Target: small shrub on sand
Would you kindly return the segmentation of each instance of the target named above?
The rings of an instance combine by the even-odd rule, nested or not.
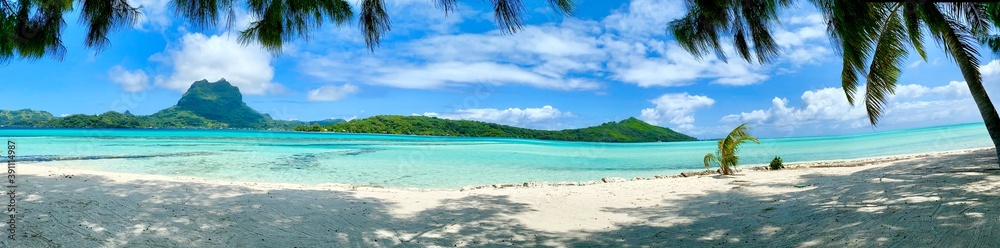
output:
[[[777,170],[784,169],[785,167],[783,164],[782,160],[780,157],[776,156],[770,163],[769,166],[770,170]]]

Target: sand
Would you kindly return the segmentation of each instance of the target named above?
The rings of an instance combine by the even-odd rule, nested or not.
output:
[[[791,247],[870,246],[933,247],[1000,247],[1000,210],[994,210],[1000,202],[1000,173],[993,149],[970,150],[850,161],[830,161],[794,164],[800,168],[777,171],[742,170],[736,177],[715,175],[574,186],[453,191],[419,191],[400,189],[350,188],[334,185],[315,187],[288,184],[238,183],[188,178],[98,172],[23,164],[18,169],[19,189],[17,239],[0,241],[2,247],[428,247],[503,246],[562,247],[612,246],[641,247],[746,246]]]

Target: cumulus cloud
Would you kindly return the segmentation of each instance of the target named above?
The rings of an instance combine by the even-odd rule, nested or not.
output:
[[[1000,83],[1000,60],[993,60],[987,64],[980,66],[980,70],[981,74],[984,79],[984,83]]]
[[[540,108],[512,108],[502,109],[488,108],[460,109],[450,113],[443,113],[429,112],[422,114],[426,116],[448,119],[473,120],[514,126],[530,128],[553,129],[558,127],[561,119],[575,116],[571,113],[562,111],[549,105],[546,105]]]
[[[155,80],[156,86],[183,92],[195,81],[205,79],[213,81],[223,78],[239,88],[243,94],[256,95],[281,92],[284,88],[279,84],[271,81],[274,75],[274,69],[271,65],[272,56],[265,51],[255,46],[244,46],[238,43],[235,37],[213,35],[209,36],[199,33],[190,33],[184,35],[180,40],[180,44],[163,52],[152,56],[151,60],[156,61],[173,68],[172,74],[168,76],[158,75]]]
[[[309,91],[307,98],[310,101],[336,101],[345,97],[355,93],[360,89],[356,86],[351,84],[345,84],[341,86],[329,85],[325,86]]]
[[[109,69],[108,76],[111,81],[121,86],[124,91],[129,92],[138,92],[146,90],[150,88],[149,84],[150,80],[146,73],[140,69],[130,71],[119,65],[116,65]]]
[[[709,107],[715,103],[714,99],[708,97],[703,95],[692,95],[685,93],[664,94],[657,98],[650,101],[655,106],[652,108],[648,108],[641,110],[640,118],[649,123],[654,125],[667,124],[671,124],[675,127],[685,130],[690,130],[694,128],[695,119],[694,114],[696,110]]]
[[[825,88],[803,92],[801,96],[802,106],[792,106],[787,98],[773,97],[771,107],[767,109],[761,109],[723,116],[722,122],[726,123],[749,122],[770,135],[783,136],[824,134],[871,127],[863,102],[859,102],[859,106],[852,106],[847,101],[842,88]],[[931,87],[914,84],[899,85],[896,89],[896,94],[888,97],[886,107],[878,124],[879,127],[905,127],[952,123],[977,121],[978,111],[964,82],[953,81],[946,85]],[[858,97],[863,96],[864,92],[859,92]]]

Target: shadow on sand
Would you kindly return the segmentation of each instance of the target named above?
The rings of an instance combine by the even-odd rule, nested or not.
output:
[[[403,210],[394,202],[359,196],[358,192],[313,190],[255,190],[244,187],[157,181],[110,182],[99,176],[59,177],[21,176],[23,197],[19,203],[18,241],[4,240],[0,245],[11,247],[355,247],[390,246],[413,247],[434,246],[623,247],[767,246],[771,247],[808,246],[1000,247],[1000,211],[992,210],[1000,200],[1000,175],[992,149],[968,155],[954,155],[897,162],[893,166],[866,168],[847,176],[828,176],[813,172],[800,177],[808,187],[790,193],[774,194],[749,193],[744,187],[721,189],[704,195],[664,201],[659,207],[629,208],[604,208],[605,212],[623,214],[647,221],[618,225],[604,231],[577,231],[570,235],[531,229],[511,215],[536,211],[529,203],[516,202],[503,195],[472,194],[438,203],[430,209]],[[792,187],[789,183],[748,183],[747,188]],[[749,202],[763,202],[773,206],[764,209],[743,207]]]

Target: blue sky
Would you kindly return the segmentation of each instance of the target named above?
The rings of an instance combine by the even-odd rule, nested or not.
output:
[[[375,52],[366,50],[355,20],[343,26],[325,24],[308,40],[299,40],[287,45],[281,54],[275,57],[256,46],[240,46],[231,32],[220,28],[194,29],[167,11],[166,0],[132,0],[143,5],[144,20],[133,29],[111,34],[111,46],[99,53],[82,48],[83,32],[76,13],[69,15],[63,40],[69,52],[62,61],[47,58],[31,61],[14,61],[0,68],[6,93],[0,109],[42,109],[57,115],[81,113],[96,114],[111,110],[147,115],[174,104],[193,81],[226,79],[241,88],[249,105],[278,119],[316,120],[331,118],[351,119],[383,114],[421,115],[478,120],[541,129],[579,128],[634,117],[701,138],[719,137],[740,122],[749,122],[759,137],[830,135],[981,121],[959,71],[934,42],[928,41],[928,61],[911,56],[879,127],[868,125],[863,108],[850,107],[840,87],[840,59],[830,46],[819,14],[807,2],[782,14],[782,26],[776,28],[776,40],[782,47],[782,55],[775,64],[753,65],[734,58],[725,63],[712,56],[697,60],[679,48],[665,30],[666,23],[684,14],[683,1],[640,0],[628,1],[578,0],[576,14],[567,17],[554,13],[546,1],[526,1],[526,24],[521,32],[507,36],[497,31],[489,8],[478,1],[464,1],[455,12],[446,15],[429,0],[388,0],[393,29]],[[993,93],[1000,82],[1000,59],[984,52],[982,69],[986,87]],[[239,28],[254,18],[239,12],[236,17]]]

